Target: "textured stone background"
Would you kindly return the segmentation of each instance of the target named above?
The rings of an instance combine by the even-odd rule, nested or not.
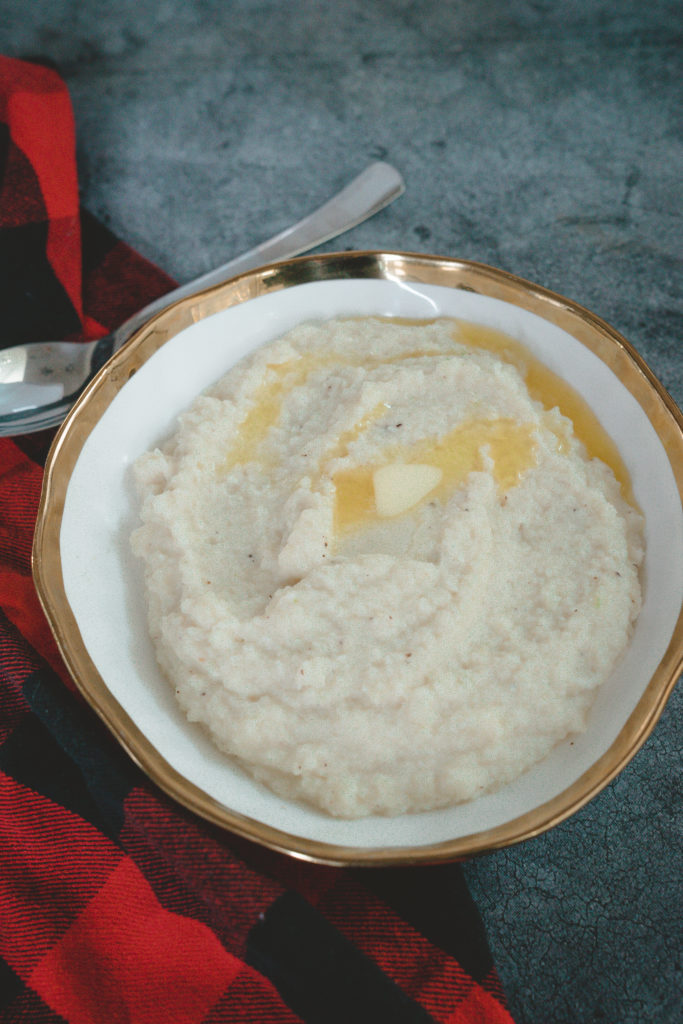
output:
[[[57,62],[71,89],[77,121],[79,170],[84,204],[132,244],[181,280],[189,279],[274,233],[329,196],[372,158],[387,158],[404,173],[408,192],[387,210],[327,248],[399,248],[471,258],[504,268],[567,295],[603,316],[632,341],[679,403],[683,403],[681,260],[682,77],[683,6],[674,0],[335,0],[155,0],[62,0],[0,0],[0,50],[9,55],[44,54]],[[681,822],[680,690],[672,698],[651,738],[617,780],[567,823],[522,846],[479,858],[466,868],[470,886],[485,919],[502,979],[518,1024],[675,1022],[680,1017]]]

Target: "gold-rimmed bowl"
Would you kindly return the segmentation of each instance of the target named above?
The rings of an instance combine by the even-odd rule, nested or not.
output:
[[[471,262],[412,254],[370,252],[306,257],[263,268],[175,304],[146,324],[95,378],[66,420],[55,441],[47,464],[34,544],[34,575],[39,595],[66,663],[82,693],[134,760],[163,789],[188,808],[219,825],[275,849],[322,863],[360,865],[433,862],[465,857],[534,836],[568,817],[601,790],[634,755],[655,726],[683,664],[683,416],[633,348],[602,320],[572,302],[504,272]],[[201,729],[185,720],[157,666],[147,628],[141,569],[130,554],[129,539],[138,515],[129,469],[137,456],[168,437],[178,414],[245,354],[307,319],[373,315],[425,318],[453,316],[502,330],[519,340],[585,398],[621,452],[646,523],[646,553],[643,571],[644,602],[629,649],[598,693],[585,733],[558,745],[547,759],[498,792],[440,811],[355,821],[338,820],[276,796],[244,774],[214,748]]]

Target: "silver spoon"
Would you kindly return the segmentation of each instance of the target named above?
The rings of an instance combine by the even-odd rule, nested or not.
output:
[[[397,170],[385,162],[374,162],[329,201],[295,224],[240,256],[155,300],[137,313],[108,335],[94,342],[82,343],[51,341],[29,343],[0,350],[0,436],[28,433],[58,425],[64,418],[81,391],[108,359],[150,318],[174,302],[268,262],[292,257],[313,248],[346,231],[373,215],[400,195],[406,187]]]

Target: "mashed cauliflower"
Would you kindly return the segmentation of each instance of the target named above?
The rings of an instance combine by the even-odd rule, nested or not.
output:
[[[183,415],[170,442],[138,459],[135,470],[141,501],[141,523],[131,542],[144,563],[150,626],[159,661],[189,719],[204,724],[218,746],[255,778],[286,798],[301,799],[335,816],[394,815],[451,805],[501,786],[541,759],[563,738],[582,730],[597,689],[624,650],[640,605],[641,517],[625,499],[610,467],[587,455],[568,418],[531,397],[519,367],[468,341],[466,326],[446,319],[424,324],[352,319],[304,324],[237,365]]]

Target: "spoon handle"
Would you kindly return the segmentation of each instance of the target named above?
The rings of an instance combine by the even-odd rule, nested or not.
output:
[[[398,171],[388,163],[378,161],[371,164],[331,199],[305,217],[269,239],[213,270],[177,288],[154,301],[130,318],[113,332],[113,353],[149,319],[175,302],[210,287],[221,284],[233,277],[266,263],[295,256],[318,246],[350,229],[376,213],[402,194],[405,189],[404,181]]]
[[[0,351],[0,374],[4,382],[0,384],[0,436],[10,436],[50,428],[61,423],[81,391],[107,359],[153,316],[177,301],[266,263],[295,256],[338,236],[373,215],[401,195],[405,188],[401,174],[389,164],[379,161],[371,164],[330,200],[293,225],[233,260],[165,294],[136,313],[104,338],[92,343],[37,342]]]

